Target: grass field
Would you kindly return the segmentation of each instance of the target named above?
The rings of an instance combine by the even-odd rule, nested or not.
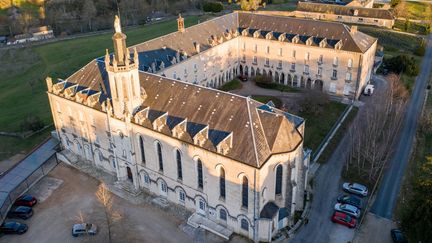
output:
[[[224,91],[228,91],[232,90],[241,89],[243,85],[242,84],[240,80],[239,79],[235,79],[233,80],[232,80],[222,85],[219,89],[220,90]]]
[[[432,4],[432,0],[431,2],[406,2],[406,10],[403,15],[402,17],[407,17],[411,19],[426,20],[431,17],[430,16],[430,8],[428,11],[428,7]]]
[[[0,50],[0,89],[0,131],[19,131],[20,124],[23,119],[30,115],[37,115],[47,124],[52,122],[46,93],[46,85],[44,79],[48,75],[54,78],[66,78],[94,58],[103,55],[107,47],[112,51],[111,33],[95,36],[63,41],[32,47],[27,47],[18,49]],[[176,20],[168,21],[126,30],[128,46],[142,42],[177,30],[177,25]],[[29,138],[26,142],[19,139],[0,137],[0,159],[7,157],[12,153],[24,150],[24,152],[43,139],[43,137],[36,136]],[[185,18],[185,25],[190,26],[197,23],[199,19],[207,18],[207,16],[199,17],[194,16]]]
[[[321,115],[317,115],[311,114],[307,112],[302,112],[296,115],[300,116],[306,120],[305,132],[304,139],[304,146],[311,149],[315,151],[323,140],[332,127],[345,109],[346,105],[335,101],[331,101],[324,109]]]
[[[424,35],[428,34],[427,25],[413,22],[410,22],[409,27],[406,31],[407,32],[411,33]],[[397,20],[395,20],[394,28],[397,29],[404,31],[405,31],[405,22],[407,21],[395,19]]]

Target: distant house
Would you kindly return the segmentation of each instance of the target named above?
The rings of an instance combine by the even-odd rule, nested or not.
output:
[[[31,28],[29,29],[29,33],[32,34],[33,39],[37,41],[42,40],[53,38],[54,38],[54,34],[52,29],[50,27],[46,26],[39,26],[41,27],[37,27]]]
[[[7,42],[8,45],[21,44],[29,42],[40,41],[48,39],[54,38],[54,34],[51,28],[47,26],[41,26],[39,27],[34,27],[29,29],[28,33],[16,35]]]
[[[374,25],[388,28],[392,28],[394,24],[394,17],[392,13],[388,10],[384,9],[379,9],[363,7],[358,7],[350,5],[340,6],[342,5],[328,4],[318,3],[302,2],[298,2],[297,9],[295,12],[296,17],[316,19],[322,20],[335,21],[347,23],[357,24]]]

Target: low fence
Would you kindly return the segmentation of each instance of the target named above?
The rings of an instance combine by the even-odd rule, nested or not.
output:
[[[10,184],[4,185],[0,189],[0,223],[6,218],[7,214],[13,203],[18,197],[26,192],[36,183],[42,178],[50,172],[59,162],[56,156],[55,152],[43,161],[39,161],[36,167],[30,169],[26,167],[24,173],[28,175],[25,177],[21,177],[18,175],[12,174],[12,169],[0,176],[0,178],[10,180],[11,182]],[[37,160],[43,159],[42,156],[37,156]],[[21,166],[18,163],[14,168]],[[21,164],[25,159],[20,162]]]

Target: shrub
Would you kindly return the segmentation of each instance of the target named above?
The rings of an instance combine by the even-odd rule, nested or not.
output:
[[[44,126],[44,124],[42,120],[37,116],[28,116],[20,125],[22,131],[37,131],[43,128]]]
[[[221,2],[205,2],[203,5],[203,11],[206,12],[214,12],[212,13],[221,12],[223,10],[223,6]]]
[[[257,85],[261,87],[260,85],[272,83],[272,79],[268,76],[264,75],[258,75],[254,77],[254,81]]]
[[[414,54],[420,56],[424,56],[425,54],[426,48],[425,41],[422,41],[422,42],[418,48],[414,51]]]
[[[399,74],[403,72],[409,76],[417,76],[419,72],[419,67],[415,59],[406,55],[400,55],[387,59],[385,58],[383,63],[385,67],[388,71],[393,72]]]

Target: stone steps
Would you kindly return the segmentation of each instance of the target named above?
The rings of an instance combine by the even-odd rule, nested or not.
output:
[[[195,228],[201,227],[202,228],[219,236],[227,240],[229,240],[230,237],[233,233],[233,231],[197,213],[193,213],[188,219],[187,224]]]

